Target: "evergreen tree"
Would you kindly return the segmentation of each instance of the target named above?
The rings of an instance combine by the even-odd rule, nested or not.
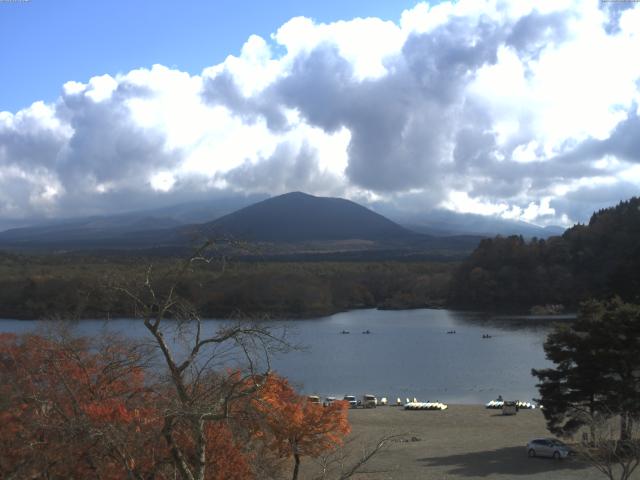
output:
[[[538,385],[548,428],[557,435],[571,435],[583,426],[592,424],[596,415],[619,415],[621,420],[620,438],[625,439],[632,426],[632,422],[640,416],[640,306],[624,303],[617,298],[609,302],[588,301],[582,304],[578,319],[570,326],[562,325],[550,334],[544,345],[547,358],[555,364],[554,368],[535,370],[531,373],[541,381]]]

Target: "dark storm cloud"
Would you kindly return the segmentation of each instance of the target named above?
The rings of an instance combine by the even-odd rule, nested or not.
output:
[[[378,79],[356,80],[351,65],[330,45],[321,45],[309,53],[300,55],[294,63],[290,73],[265,92],[264,96],[287,107],[298,110],[308,123],[331,133],[345,127],[352,133],[348,149],[349,161],[346,173],[353,184],[380,192],[400,191],[416,187],[432,187],[440,181],[439,172],[448,168],[445,164],[458,114],[464,102],[464,89],[480,66],[495,62],[497,49],[504,34],[500,27],[483,19],[478,21],[458,18],[428,34],[410,36],[404,45],[401,54],[387,62],[388,74]]]
[[[42,186],[21,175],[5,175],[0,176],[0,216],[6,221],[0,222],[0,228],[2,223],[11,223],[5,219],[20,218],[26,215],[34,216],[39,214],[42,206],[38,204],[33,204],[32,199],[34,194],[40,194],[44,193]]]
[[[566,213],[570,218],[583,222],[587,222],[594,211],[612,206],[621,201],[640,195],[640,188],[635,184],[628,182],[619,182],[614,185],[608,184],[582,187],[563,196],[551,200],[550,206],[560,212]]]
[[[220,179],[226,180],[232,188],[250,192],[261,192],[284,193],[289,191],[298,190],[328,193],[335,192],[338,183],[333,175],[320,170],[318,163],[317,151],[305,143],[299,148],[285,142],[280,144],[269,158],[261,159],[255,164],[248,161],[226,173],[219,175]]]
[[[484,165],[473,164],[465,171],[465,178],[469,179],[471,186],[468,193],[472,197],[479,197],[493,199],[497,201],[516,199],[522,192],[526,192],[534,198],[552,195],[555,185],[568,183],[576,179],[601,175],[602,171],[592,165],[592,162],[582,158],[572,158],[561,162],[554,159],[545,159],[523,163],[500,159],[493,157]]]
[[[590,162],[601,158],[607,155],[611,155],[621,160],[629,162],[640,163],[640,118],[637,113],[637,105],[633,104],[626,119],[622,121],[614,128],[609,137],[603,140],[590,138],[577,145],[566,153],[556,158],[556,163],[562,164],[574,162]]]
[[[502,45],[513,48],[526,65],[539,57],[544,48],[562,43],[568,38],[568,22],[577,16],[575,12],[542,13],[534,11],[510,23],[502,23],[486,18],[451,17],[448,21],[428,33],[410,35],[398,55],[385,60],[388,74],[379,78],[360,80],[355,77],[352,64],[331,44],[321,44],[310,51],[299,54],[288,72],[263,92],[250,99],[242,97],[230,76],[220,75],[205,85],[205,98],[223,104],[239,115],[262,115],[270,125],[275,124],[270,119],[278,107],[296,110],[310,124],[331,133],[347,128],[351,135],[346,173],[351,184],[398,198],[411,189],[422,189],[435,204],[446,197],[449,188],[467,191],[470,196],[496,202],[519,199],[527,205],[530,199],[521,200],[524,191],[529,198],[551,194],[554,185],[585,177],[602,175],[602,171],[594,167],[589,156],[574,149],[593,150],[593,156],[606,150],[625,158],[638,153],[635,137],[622,125],[602,145],[592,141],[581,147],[572,147],[576,154],[526,163],[513,161],[514,150],[536,139],[527,123],[531,120],[523,113],[520,130],[498,147],[494,125],[495,119],[468,97],[466,88],[482,67],[496,63],[498,50]],[[272,172],[284,168],[287,163],[271,159],[266,169],[248,162],[234,172],[235,181],[254,178],[249,171],[271,172],[270,177],[280,178],[284,174]],[[306,182],[304,169],[300,177],[301,185]]]
[[[455,139],[455,145],[453,153],[453,158],[457,168],[482,167],[493,161],[496,153],[496,143],[494,134],[476,128],[464,127],[457,132]]]
[[[19,115],[13,127],[0,127],[1,162],[5,165],[15,165],[26,171],[45,169],[57,177],[64,186],[72,188],[81,188],[88,183],[115,181],[138,182],[155,168],[163,168],[176,164],[177,154],[163,152],[164,136],[160,132],[139,127],[133,120],[125,101],[132,96],[123,93],[127,87],[117,89],[110,98],[96,103],[84,93],[63,94],[54,109],[54,119],[64,125],[64,129],[45,127],[37,115]]]
[[[126,102],[132,95],[125,86],[116,89],[109,99],[97,102],[82,94],[64,95],[57,107],[59,116],[67,121],[74,133],[60,156],[55,160],[57,173],[65,187],[80,186],[89,179],[96,184],[108,182],[122,183],[134,187],[146,182],[150,172],[174,167],[180,161],[180,152],[165,152],[165,135],[157,130],[142,128],[135,123]]]
[[[44,211],[51,214],[62,213],[66,215],[92,213],[103,210],[117,211],[120,203],[129,208],[136,204],[131,201],[135,196],[155,195],[149,184],[149,177],[152,172],[174,166],[180,161],[180,152],[166,151],[164,134],[155,130],[140,128],[132,118],[126,103],[130,98],[143,98],[150,95],[148,91],[122,82],[108,98],[96,103],[85,92],[63,93],[53,109],[52,118],[42,121],[43,113],[37,111],[25,112],[15,116],[12,125],[0,126],[0,166],[8,167],[3,176],[5,185],[0,200],[0,211],[8,215],[24,216]],[[47,188],[53,188],[58,194],[47,194]],[[105,187],[100,192],[97,187],[101,185]]]
[[[30,169],[54,164],[56,158],[66,141],[65,135],[57,129],[45,127],[36,114],[25,114],[15,117],[13,125],[3,127],[0,123],[0,166],[24,166]]]
[[[494,64],[497,60],[497,50],[505,35],[504,27],[488,19],[482,17],[478,20],[455,17],[448,22],[429,33],[410,36],[402,49],[402,53],[412,75],[417,79],[421,94],[437,101],[446,106],[460,100],[463,87],[472,79],[479,68],[487,64]]]
[[[117,187],[101,193],[80,188],[67,190],[66,194],[57,201],[57,208],[66,216],[87,215],[125,212],[133,210],[141,210],[214,197],[221,194],[216,189],[208,185],[208,178],[201,176],[196,175],[179,179],[170,192],[155,191],[146,181],[122,183]]]
[[[554,185],[566,183],[579,178],[602,175],[602,171],[593,165],[593,158],[580,154],[569,154],[560,158],[555,157],[551,158],[545,157],[540,146],[536,149],[537,160],[526,162],[514,161],[516,147],[524,147],[534,139],[525,128],[510,142],[504,145],[498,145],[497,136],[492,130],[492,119],[473,102],[467,102],[461,116],[464,120],[455,137],[453,156],[454,163],[451,167],[450,174],[458,176],[449,183],[453,188],[466,190],[470,197],[488,199],[498,202],[508,200],[515,200],[525,191],[534,197],[551,196]],[[566,145],[567,150],[575,150],[578,145]]]
[[[269,128],[275,131],[281,131],[287,126],[286,118],[278,105],[262,97],[248,97],[244,96],[238,87],[233,77],[229,72],[225,70],[212,78],[210,77],[205,78],[202,97],[209,105],[221,105],[227,108],[240,117],[247,123],[254,123],[257,119],[261,117],[265,119]]]

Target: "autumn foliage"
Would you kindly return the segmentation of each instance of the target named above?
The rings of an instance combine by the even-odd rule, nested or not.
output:
[[[306,398],[300,397],[284,378],[274,377],[267,382],[256,402],[256,409],[262,413],[268,425],[267,430],[273,434],[270,438],[270,446],[282,457],[293,457],[295,462],[293,478],[297,478],[301,457],[306,456],[314,457],[325,451],[333,449],[342,444],[344,437],[351,431],[347,418],[348,403],[340,401],[334,402],[327,406],[311,402]]]
[[[98,478],[109,479],[125,478],[129,472],[143,475],[149,467],[148,453],[163,449],[149,433],[151,426],[158,421],[158,412],[152,408],[154,393],[145,386],[143,370],[138,366],[139,358],[134,349],[129,349],[124,345],[106,346],[95,352],[86,339],[52,340],[36,336],[19,337],[3,334],[0,338],[0,381],[1,389],[0,420],[3,425],[0,436],[0,472],[3,478]]]
[[[81,338],[47,338],[33,335],[19,336],[0,333],[0,478],[9,479],[173,479],[176,474],[175,460],[167,441],[167,419],[171,418],[172,438],[185,454],[185,461],[200,453],[206,456],[207,467],[204,479],[233,480],[263,478],[291,465],[290,459],[294,459],[294,478],[301,457],[318,455],[339,445],[349,430],[345,405],[338,403],[328,407],[312,404],[296,393],[286,380],[272,374],[257,378],[241,377],[237,371],[220,373],[206,382],[200,381],[197,388],[216,391],[216,385],[227,382],[246,389],[246,395],[236,396],[225,418],[206,422],[203,430],[204,439],[193,438],[192,420],[181,418],[175,407],[180,404],[171,385],[157,380],[145,362],[145,353],[138,346],[116,339],[97,343]],[[198,444],[206,445],[204,452],[197,452]]]

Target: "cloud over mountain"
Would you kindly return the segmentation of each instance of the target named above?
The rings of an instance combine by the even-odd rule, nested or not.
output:
[[[293,190],[394,204],[399,208],[427,209],[442,207],[464,212],[492,214],[544,224],[584,220],[584,214],[640,190],[640,86],[640,65],[631,58],[640,48],[640,8],[590,2],[539,2],[529,5],[489,1],[422,4],[403,12],[398,22],[369,18],[323,24],[301,17],[291,19],[268,39],[251,36],[240,53],[195,75],[159,65],[114,76],[95,76],[86,83],[68,81],[56,103],[37,102],[20,112],[0,112],[0,217],[17,218],[104,213],[233,192],[278,194]]]

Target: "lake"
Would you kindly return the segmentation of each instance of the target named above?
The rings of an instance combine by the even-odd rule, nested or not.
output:
[[[530,400],[538,396],[530,369],[548,367],[542,345],[554,321],[569,321],[571,317],[497,317],[484,314],[427,309],[407,310],[382,310],[368,309],[350,311],[316,319],[273,321],[266,322],[276,328],[284,325],[292,342],[307,348],[278,356],[273,359],[273,369],[286,376],[305,393],[341,397],[346,394],[360,395],[370,393],[391,399],[415,397],[420,401],[441,401],[449,403],[484,403],[501,395],[506,399]],[[119,319],[110,321],[84,320],[76,323],[77,333],[84,335],[95,335],[106,330],[120,332],[131,337],[143,337],[147,334],[140,320]],[[0,320],[0,331],[19,333],[36,329],[39,322]],[[214,329],[222,324],[222,320],[205,320],[207,327]],[[362,334],[367,329],[371,334]],[[454,329],[456,334],[447,334]]]

